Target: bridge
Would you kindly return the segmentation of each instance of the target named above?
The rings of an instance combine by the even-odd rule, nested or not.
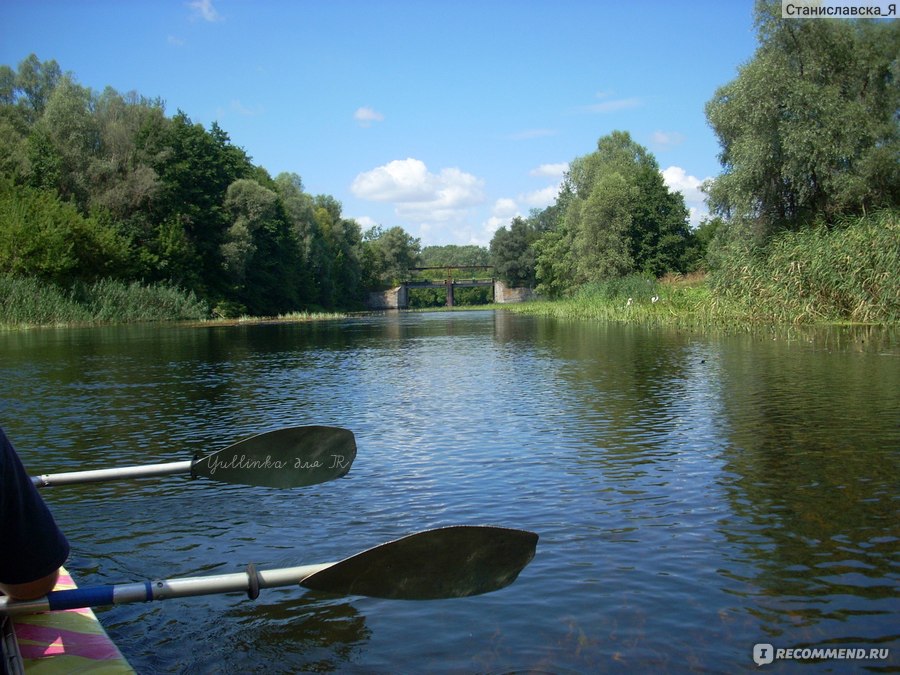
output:
[[[409,290],[423,288],[445,289],[447,293],[446,306],[454,307],[454,292],[455,288],[478,287],[492,287],[491,300],[496,303],[519,302],[530,297],[530,289],[515,289],[507,287],[502,281],[492,278],[474,278],[474,271],[483,270],[494,270],[491,265],[449,265],[445,266],[411,267],[408,271],[413,273],[444,270],[443,280],[409,278],[397,287],[380,293],[370,293],[368,306],[373,309],[406,309],[409,305]],[[472,271],[472,278],[459,275],[460,271]]]
[[[485,265],[470,265],[468,266],[430,266],[409,268],[409,272],[423,272],[439,270],[445,271],[445,279],[441,281],[409,279],[402,284],[401,288],[405,287],[407,296],[407,306],[408,304],[408,290],[416,288],[442,288],[447,290],[446,306],[454,307],[454,289],[464,287],[492,287],[492,301],[493,299],[493,288],[495,283],[495,279],[478,279],[474,278],[468,279],[462,279],[454,278],[454,271],[467,270],[493,270],[493,266]]]

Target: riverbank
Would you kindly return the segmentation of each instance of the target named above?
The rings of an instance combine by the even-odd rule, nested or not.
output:
[[[731,243],[719,243],[707,256],[715,272],[709,275],[671,276],[658,280],[633,276],[585,286],[567,298],[507,307],[513,311],[554,316],[637,323],[719,327],[740,324],[845,324],[900,325],[900,218],[896,211],[886,210],[856,219],[850,219],[828,226],[817,224],[798,231],[785,232],[772,238],[764,247],[754,248],[738,239]]]
[[[90,283],[78,282],[66,288],[31,277],[0,277],[0,328],[5,329],[122,323],[206,319],[210,313],[208,305],[194,294],[167,284],[148,284],[110,280],[101,280]]]
[[[197,326],[231,326],[296,323],[344,319],[352,315],[347,313],[335,312],[313,312],[299,311],[280,315],[263,317],[245,316],[234,318],[214,318],[188,323]]]
[[[606,285],[585,287],[569,298],[553,300],[540,300],[519,305],[495,305],[491,307],[524,314],[650,325],[663,325],[716,328],[770,324],[774,325],[823,324],[896,325],[900,322],[897,312],[868,310],[862,316],[878,318],[869,320],[833,312],[817,311],[812,303],[783,305],[761,301],[757,304],[716,291],[712,281],[700,274],[687,277],[669,277],[658,281],[641,279],[610,289]],[[860,303],[860,309],[869,307]]]
[[[186,322],[198,325],[234,325],[268,323],[290,323],[345,318],[347,313],[300,311],[265,317],[243,316],[231,318],[214,317],[207,303],[194,294],[166,284],[142,284],[138,282],[127,283],[113,280],[102,280],[89,284],[80,282],[67,289],[32,278],[0,277],[0,330],[13,330],[43,327],[62,327],[153,322]]]
[[[752,318],[736,303],[724,302],[714,296],[705,275],[697,274],[684,277],[679,275],[656,280],[636,276],[583,287],[571,297],[553,300],[540,300],[521,304],[498,306],[513,312],[546,316],[653,325],[719,326],[729,324],[751,322]]]

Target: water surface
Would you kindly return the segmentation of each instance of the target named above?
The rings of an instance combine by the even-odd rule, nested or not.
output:
[[[173,478],[47,489],[43,492],[73,546],[69,568],[81,585],[239,571],[251,561],[262,569],[334,560],[419,530],[453,524],[492,524],[533,530],[541,535],[536,557],[512,586],[490,595],[447,601],[410,602],[333,597],[297,589],[265,589],[255,602],[237,594],[117,607],[99,614],[138,672],[435,672],[729,672],[755,669],[752,646],[890,648],[889,658],[863,662],[773,663],[767,671],[835,671],[900,667],[898,572],[900,437],[900,352],[896,332],[868,329],[722,335],[475,312],[446,314],[391,314],[324,323],[219,327],[155,326],[0,333],[0,420],[32,473],[181,460],[271,428],[304,424],[342,425],[357,434],[358,456],[347,478],[290,492]]]

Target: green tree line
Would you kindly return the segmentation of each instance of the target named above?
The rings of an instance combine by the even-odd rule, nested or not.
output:
[[[536,287],[548,296],[560,296],[584,285],[636,274],[658,277],[668,272],[687,272],[698,266],[702,255],[702,240],[688,224],[688,212],[682,195],[666,186],[656,160],[648,150],[634,141],[628,132],[616,131],[599,139],[596,150],[571,161],[556,201],[546,209],[535,211],[527,218],[518,217],[494,234],[490,247],[497,273],[511,285]]]
[[[162,101],[108,88],[99,93],[80,85],[54,61],[41,61],[33,54],[14,68],[0,65],[0,275],[34,279],[63,287],[109,279],[175,286],[197,294],[224,316],[246,313],[268,315],[309,308],[360,307],[368,290],[387,284],[418,256],[420,245],[399,228],[363,232],[356,222],[343,216],[341,203],[331,196],[307,194],[299,175],[286,173],[271,177],[214,122],[208,130],[180,111],[167,117]]]
[[[709,271],[713,292],[748,299],[783,295],[782,305],[803,305],[802,314],[854,317],[896,317],[900,312],[898,261],[900,257],[897,210],[900,193],[900,134],[900,25],[897,21],[782,19],[780,2],[758,0],[755,10],[759,46],[751,60],[740,68],[737,77],[717,90],[706,106],[707,119],[720,141],[723,172],[704,186],[712,215],[695,230],[689,228],[683,198],[665,187],[654,157],[621,130],[600,138],[593,153],[572,160],[555,203],[497,231],[490,245],[497,272],[511,284],[535,286],[548,296],[569,295],[588,285],[637,274],[652,276],[701,268]],[[863,251],[838,274],[828,250]],[[869,256],[860,247],[866,241],[883,250]],[[808,269],[832,269],[812,282]],[[828,309],[810,309],[825,298],[833,298]],[[850,286],[860,291],[850,296],[843,291]]]

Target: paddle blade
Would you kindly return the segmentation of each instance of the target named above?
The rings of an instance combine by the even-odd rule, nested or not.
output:
[[[472,596],[500,589],[512,583],[521,570],[534,558],[538,535],[532,532],[505,528],[477,526],[454,526],[420,532],[367,550],[304,578],[299,584],[310,589],[345,595],[359,595],[392,599],[425,600]]]
[[[227,483],[282,488],[292,488],[322,483],[342,476],[348,472],[356,454],[356,445],[353,433],[344,428],[319,426],[301,426],[266,432],[241,441],[215,453],[193,459],[192,474]]]

